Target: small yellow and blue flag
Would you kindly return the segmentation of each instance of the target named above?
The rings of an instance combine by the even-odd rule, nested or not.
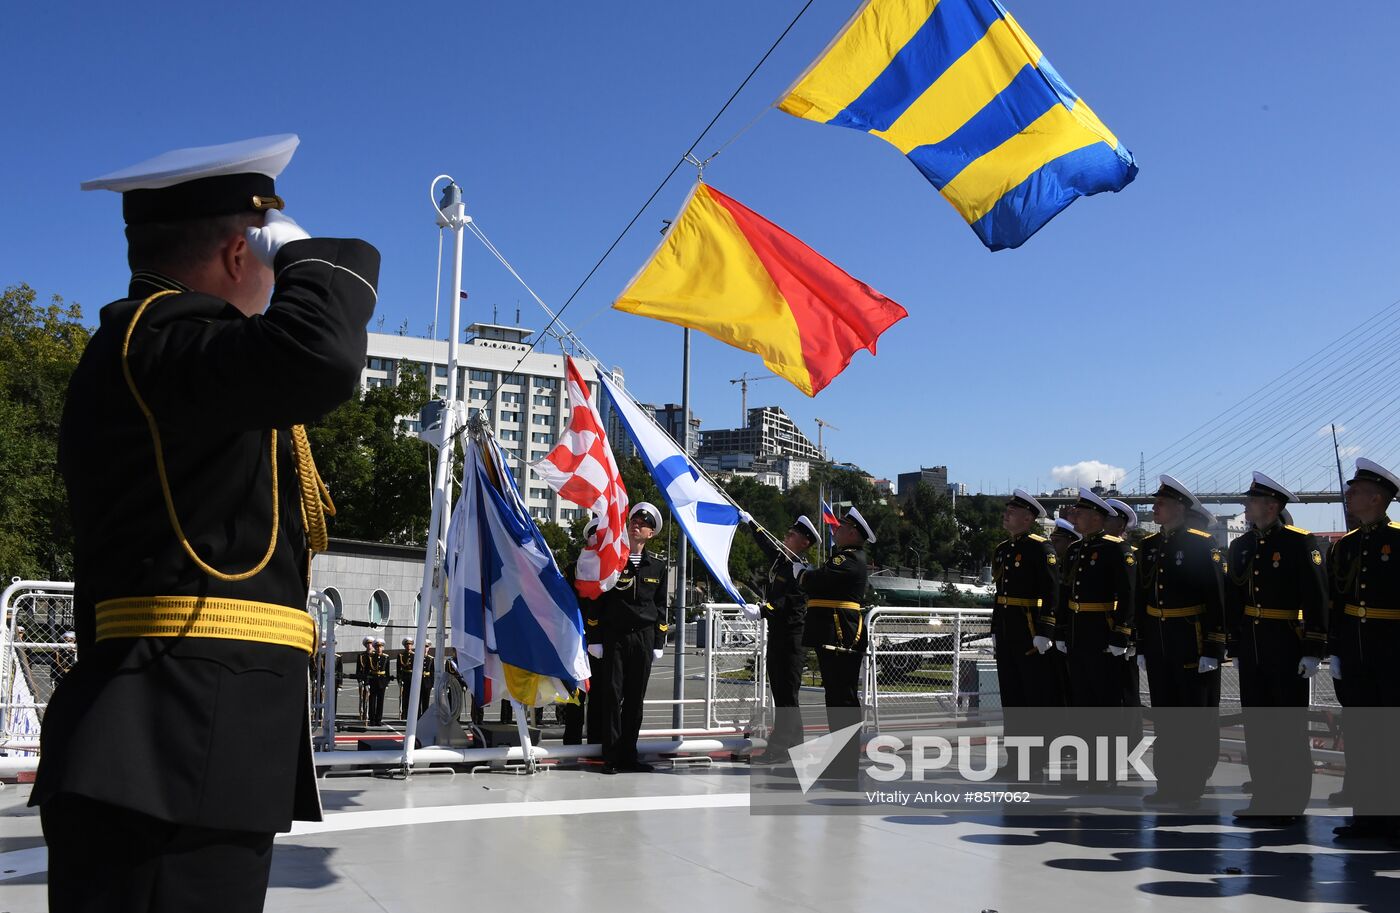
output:
[[[998,0],[869,0],[778,103],[776,107],[796,117],[866,131],[898,147],[966,220],[989,250],[1016,248],[1078,197],[1124,188],[1138,173],[1134,157],[1070,87]]]

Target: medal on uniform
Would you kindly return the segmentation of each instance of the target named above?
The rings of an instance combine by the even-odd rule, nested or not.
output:
[[[1178,567],[1183,563],[1184,557],[1184,551],[1177,551],[1175,555],[1175,563]]]
[[[1021,563],[1021,554],[1017,553],[1014,557],[1014,566],[1019,567]]]
[[[1096,550],[1095,552],[1091,553],[1090,558],[1090,564],[1091,566],[1096,564],[1098,554]]]
[[[1388,562],[1391,552],[1391,545],[1387,544],[1381,548],[1381,561]]]
[[[1279,568],[1281,559],[1281,553],[1277,551],[1273,553],[1271,558],[1274,568]]]

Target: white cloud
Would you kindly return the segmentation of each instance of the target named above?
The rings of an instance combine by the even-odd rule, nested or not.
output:
[[[1331,437],[1332,433],[1332,426],[1330,423],[1318,429],[1316,433],[1318,437]],[[1336,427],[1336,432],[1339,436],[1347,430],[1347,426],[1339,423]]]
[[[1361,445],[1340,445],[1338,449],[1337,455],[1343,459],[1351,458],[1359,455],[1362,451]]]
[[[1085,460],[1073,464],[1053,467],[1050,474],[1057,485],[1074,487],[1083,486],[1092,486],[1097,481],[1101,481],[1106,485],[1126,478],[1126,469],[1095,460]]]

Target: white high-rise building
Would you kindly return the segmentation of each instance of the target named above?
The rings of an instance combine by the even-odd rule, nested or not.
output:
[[[524,465],[545,456],[565,426],[569,413],[562,355],[528,352],[530,329],[495,324],[475,323],[467,328],[468,340],[459,347],[458,397],[469,405],[471,415],[489,408],[489,426],[509,458],[512,472],[536,521],[550,520],[565,526],[588,511],[561,500]],[[397,383],[410,368],[422,371],[428,380],[430,396],[446,398],[448,382],[448,341],[370,332],[367,362],[361,381],[363,390]],[[577,367],[590,386],[596,408],[598,389],[594,370],[587,361],[576,359]],[[413,434],[419,430],[417,415],[402,419],[402,429]],[[492,390],[495,398],[487,405]]]

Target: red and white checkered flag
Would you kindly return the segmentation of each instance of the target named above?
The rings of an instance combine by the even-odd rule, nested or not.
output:
[[[545,458],[530,464],[536,475],[566,500],[590,510],[599,523],[597,531],[581,552],[576,566],[575,585],[579,595],[595,599],[615,584],[629,557],[626,527],[629,499],[599,417],[590,402],[588,388],[572,359],[566,356],[566,377],[571,413],[569,424],[556,444]]]

